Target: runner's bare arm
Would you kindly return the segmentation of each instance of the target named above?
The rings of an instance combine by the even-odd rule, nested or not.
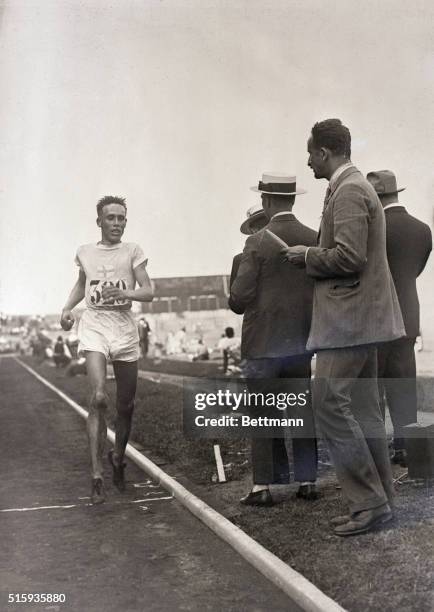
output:
[[[102,295],[104,299],[112,299],[116,300],[123,299],[132,300],[142,302],[151,302],[154,298],[152,285],[146,270],[146,261],[134,268],[134,273],[136,281],[139,286],[139,288],[131,290],[124,290],[108,286],[103,288]]]
[[[85,285],[86,279],[84,271],[80,269],[78,278],[72,290],[62,311],[60,322],[61,326],[65,331],[69,331],[74,326],[75,319],[72,313],[72,309],[85,297]]]

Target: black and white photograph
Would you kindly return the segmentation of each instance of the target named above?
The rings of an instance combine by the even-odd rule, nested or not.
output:
[[[434,217],[434,4],[423,0],[0,0],[0,268],[0,610],[7,612],[398,612],[432,612],[434,605],[434,259],[431,254]]]

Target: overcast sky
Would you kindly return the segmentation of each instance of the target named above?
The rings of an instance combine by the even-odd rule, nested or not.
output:
[[[297,198],[295,211],[301,220],[317,229],[326,182],[316,181],[307,165],[306,141],[314,121],[337,116],[352,130],[353,160],[361,171],[389,168],[396,172],[399,184],[407,187],[401,198],[411,212],[431,224],[433,213],[434,108],[433,3],[428,0],[328,0],[229,0],[135,0],[11,0],[2,3],[0,62],[0,126],[1,134],[0,191],[2,216],[0,230],[0,309],[7,312],[43,313],[60,311],[78,272],[72,261],[78,244],[99,240],[95,219],[95,203],[105,193],[127,197],[129,222],[124,239],[140,243],[149,259],[149,272],[152,277],[229,273],[233,255],[241,249],[244,241],[238,230],[247,210],[260,197],[249,190],[267,170],[297,173],[298,184],[310,192]]]

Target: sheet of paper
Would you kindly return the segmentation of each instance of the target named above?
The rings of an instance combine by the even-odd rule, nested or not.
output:
[[[278,255],[283,249],[287,249],[288,245],[274,233],[267,229],[265,229],[263,238],[261,242],[260,249],[262,256],[270,257]]]

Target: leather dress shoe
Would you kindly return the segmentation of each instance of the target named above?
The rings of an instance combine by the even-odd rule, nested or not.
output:
[[[350,514],[346,514],[344,515],[339,515],[335,517],[334,517],[329,521],[330,525],[334,527],[345,524],[351,520],[351,516]]]
[[[352,516],[352,515],[348,513],[343,515],[339,515],[330,519],[329,524],[334,527],[345,524],[351,520]],[[393,502],[390,498],[388,502],[388,503],[393,515],[395,507]]]
[[[263,489],[263,490],[255,492],[252,491],[247,495],[245,497],[241,498],[240,503],[244,505],[259,506],[270,506],[275,505],[271,495],[269,489]]]
[[[318,499],[319,495],[316,489],[316,484],[308,484],[306,485],[300,485],[296,495],[297,498],[306,500],[311,501]]]
[[[385,504],[377,508],[357,512],[351,515],[348,521],[335,527],[334,532],[335,534],[343,537],[361,534],[367,532],[376,527],[393,519],[393,514],[388,504]],[[337,519],[342,517],[336,517]]]

